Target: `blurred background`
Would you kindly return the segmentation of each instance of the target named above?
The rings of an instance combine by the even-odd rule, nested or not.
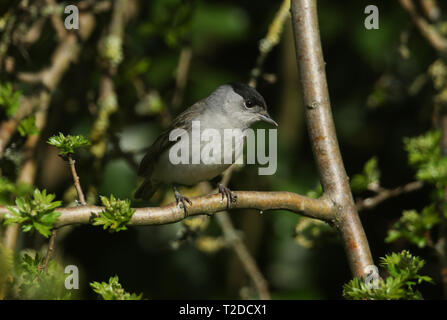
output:
[[[14,29],[21,30],[10,38],[11,46],[2,55],[1,82],[11,82],[24,97],[49,90],[48,108],[34,150],[35,167],[31,184],[55,194],[67,205],[73,205],[76,194],[68,166],[57,156],[57,149],[45,143],[49,137],[58,133],[83,135],[91,139],[92,147],[76,151],[75,158],[80,180],[89,203],[98,203],[99,195],[114,195],[122,199],[131,198],[139,182],[135,168],[149,146],[174,116],[221,85],[228,82],[248,82],[259,55],[259,45],[281,5],[281,1],[132,0],[123,5],[121,32],[113,23],[113,7],[101,9],[101,4],[109,1],[71,1],[80,5],[81,22],[79,31],[73,41],[77,41],[75,58],[55,83],[48,79],[46,90],[29,76],[52,65],[55,51],[63,41],[53,24],[51,14],[41,8],[59,8],[51,1],[33,1],[19,6],[16,1],[3,1],[0,5],[2,33],[7,34],[7,11],[19,17]],[[402,138],[422,134],[432,127],[433,99],[435,89],[426,71],[439,55],[422,36],[398,1],[341,1],[319,0],[318,5],[319,22],[331,102],[339,143],[347,172],[350,177],[361,172],[366,161],[375,156],[380,170],[382,188],[394,188],[414,180],[414,170],[409,167]],[[140,293],[150,299],[234,299],[253,297],[253,287],[234,251],[220,241],[222,232],[214,217],[201,219],[196,227],[182,223],[161,226],[131,227],[126,231],[112,234],[90,225],[72,226],[61,229],[56,239],[55,257],[64,265],[73,264],[80,268],[80,299],[94,299],[97,295],[87,286],[90,281],[104,281],[116,274],[127,291]],[[229,215],[268,283],[273,299],[341,299],[342,285],[352,278],[343,247],[338,235],[328,229],[297,235],[295,227],[307,223],[298,215],[284,211],[232,210]],[[279,124],[278,168],[274,176],[258,176],[256,165],[248,165],[234,170],[229,187],[233,190],[290,191],[305,194],[318,187],[319,181],[306,129],[290,17],[286,18],[279,42],[266,57],[257,81],[257,89],[265,98],[271,115]],[[422,209],[430,200],[430,189],[422,188],[414,192],[395,197],[359,213],[375,260],[389,252],[408,249],[428,262],[423,271],[435,280],[435,285],[425,285],[420,289],[425,298],[443,298],[438,260],[429,249],[417,247],[405,241],[385,243],[387,232],[405,209]],[[29,138],[15,133],[1,161],[2,176],[15,182],[23,172]],[[15,247],[43,250],[47,241],[37,234],[31,236],[20,233]],[[371,3],[379,8],[379,30],[366,30],[364,8]],[[155,206],[173,201],[172,193],[167,189],[158,192],[150,202],[132,201],[134,207]],[[202,188],[183,189],[184,195],[199,195]],[[113,40],[122,39],[122,51],[114,45]],[[369,196],[367,191],[355,196],[360,199]],[[438,5],[445,14],[445,3],[439,1]],[[36,114],[37,127],[41,118]]]

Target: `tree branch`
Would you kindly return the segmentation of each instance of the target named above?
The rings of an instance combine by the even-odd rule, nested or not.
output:
[[[408,13],[419,30],[422,35],[426,38],[432,47],[438,51],[446,53],[447,49],[447,42],[445,38],[437,31],[433,25],[428,22],[425,18],[418,13],[414,4],[412,0],[399,0],[401,5]]]
[[[255,87],[257,86],[257,82],[262,73],[262,69],[266,58],[272,49],[279,43],[282,33],[285,22],[289,16],[290,4],[290,0],[283,0],[283,1],[272,22],[269,27],[268,33],[265,38],[261,39],[259,46],[260,53],[257,58],[256,63],[254,67],[251,71],[250,76],[249,85]]]
[[[357,201],[356,206],[359,211],[373,208],[384,201],[390,198],[398,196],[402,194],[409,193],[418,190],[422,188],[424,184],[422,181],[414,181],[402,186],[392,189],[381,189],[375,196],[363,199]]]
[[[44,109],[48,107],[47,103],[42,104],[42,97],[46,97],[47,101],[71,63],[76,60],[79,54],[79,44],[75,33],[67,33],[69,34],[60,41],[52,56],[50,66],[40,71],[35,75],[25,74],[25,78],[36,80],[37,76],[44,87],[36,94],[28,97],[24,97],[21,101],[15,116],[2,122],[0,126],[0,160],[4,151],[17,128],[20,121],[34,112],[37,108]],[[80,15],[80,22],[83,26],[83,33],[87,38],[93,29],[94,23],[90,14],[86,13]]]
[[[318,26],[316,0],[292,0],[292,18],[295,40],[297,61],[299,70],[304,100],[306,107],[306,119],[314,155],[316,160],[325,198],[333,202],[336,209],[333,222],[342,236],[352,273],[359,278],[366,276],[366,267],[374,264],[370,251],[366,236],[360,221],[350,188],[348,178],[343,163],[338,144],[332,116],[325,72],[325,64],[323,56]]]
[[[257,209],[261,211],[280,209],[302,214],[309,217],[328,221],[334,218],[334,208],[331,202],[326,199],[313,199],[290,192],[268,192],[246,191],[235,191],[238,201],[230,205],[230,209]],[[137,208],[130,222],[130,225],[157,225],[173,223],[180,221],[186,218],[183,208],[179,207],[174,202],[168,205],[161,207],[153,207]],[[55,225],[56,228],[74,224],[90,224],[92,216],[102,211],[105,207],[97,206],[80,206],[76,207],[60,208],[56,209],[61,215]],[[188,216],[192,216],[204,214],[209,214],[226,210],[227,206],[226,200],[222,202],[221,194],[214,194],[198,197],[192,199],[192,205],[188,207]],[[9,211],[6,206],[0,206],[0,217]]]
[[[68,155],[68,162],[70,166],[71,171],[73,178],[74,184],[78,195],[79,201],[82,204],[80,205],[85,205],[87,204],[85,198],[82,188],[80,184],[80,180],[75,167],[75,159],[74,161],[71,155]]]
[[[245,271],[250,277],[257,292],[261,300],[270,300],[270,294],[268,288],[268,283],[259,269],[254,258],[253,258],[244,242],[238,234],[233,225],[230,217],[228,212],[224,211],[216,216],[218,222],[222,229],[225,239],[227,239],[234,250],[240,261]]]

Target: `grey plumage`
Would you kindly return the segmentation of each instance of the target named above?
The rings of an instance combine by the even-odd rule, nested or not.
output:
[[[264,121],[277,125],[268,114],[266,104],[263,97],[254,89],[244,84],[231,83],[219,87],[207,97],[197,102],[175,118],[169,128],[163,132],[159,136],[149,148],[140,165],[138,175],[146,178],[135,194],[135,198],[149,199],[162,183],[192,185],[202,181],[209,180],[218,175],[231,165],[222,163],[210,164],[191,164],[179,164],[175,165],[170,162],[168,156],[170,148],[181,141],[169,141],[169,133],[178,127],[191,133],[192,121],[200,121],[201,131],[208,129],[215,129],[222,133],[224,129],[239,129],[243,130],[251,126],[254,122]],[[237,137],[235,144],[243,144],[243,137]],[[222,140],[222,146],[233,142]],[[235,160],[240,154],[235,154]]]

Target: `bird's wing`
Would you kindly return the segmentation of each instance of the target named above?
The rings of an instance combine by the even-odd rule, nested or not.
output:
[[[189,132],[192,126],[192,120],[196,118],[201,114],[205,107],[205,104],[203,100],[200,100],[175,118],[167,130],[163,131],[149,148],[146,154],[142,160],[139,167],[138,174],[140,176],[150,176],[153,170],[154,165],[158,159],[159,155],[164,151],[171,147],[174,143],[175,144],[180,137],[175,141],[170,141],[169,136],[170,132],[176,128],[183,129]]]

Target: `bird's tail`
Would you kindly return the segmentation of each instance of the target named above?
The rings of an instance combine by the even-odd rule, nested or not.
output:
[[[153,196],[157,189],[159,185],[157,184],[152,183],[149,179],[146,179],[140,186],[135,193],[134,196],[135,199],[142,199],[147,200],[151,198]]]

